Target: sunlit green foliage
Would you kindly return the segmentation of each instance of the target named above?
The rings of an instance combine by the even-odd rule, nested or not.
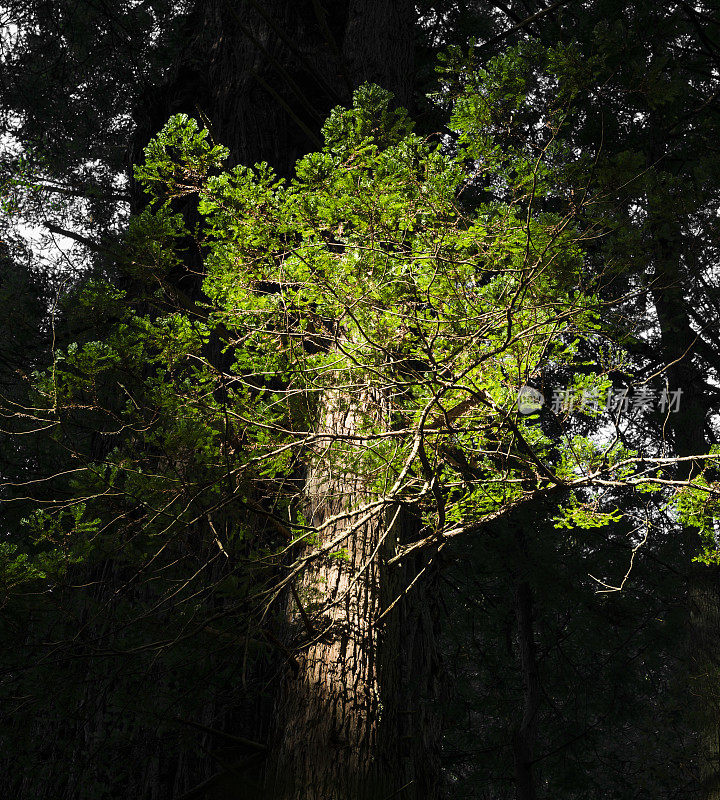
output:
[[[491,72],[485,72],[458,99],[452,119],[458,142],[452,150],[415,134],[404,110],[393,110],[389,93],[370,84],[357,91],[352,109],[336,108],[324,126],[325,147],[299,160],[294,181],[280,181],[266,164],[224,170],[225,148],[208,141],[208,132],[184,115],[175,116],[149,145],[135,175],[148,191],[149,205],[131,224],[123,256],[127,272],[149,288],[142,303],[133,305],[122,291],[94,282],[78,301],[107,322],[107,336],[56,351],[52,368],[37,377],[36,390],[58,441],[78,456],[87,447],[84,429],[90,424],[108,444],[104,458],[85,452],[68,488],[89,509],[69,536],[65,506],[41,512],[47,541],[65,552],[96,538],[100,551],[128,540],[150,552],[158,535],[166,539],[203,526],[216,533],[222,528],[228,547],[247,536],[246,514],[261,514],[285,540],[314,534],[304,522],[302,472],[319,457],[357,483],[367,500],[412,503],[422,514],[424,533],[442,537],[469,530],[544,492],[571,499],[558,518],[564,527],[602,527],[618,517],[615,508],[576,498],[599,477],[617,482],[632,476],[638,455],[617,442],[608,446],[600,436],[548,436],[535,420],[517,414],[518,388],[536,379],[550,359],[555,370],[581,364],[580,343],[603,332],[602,310],[585,273],[581,234],[571,212],[553,213],[535,207],[536,195],[550,190],[542,156],[500,160],[488,108],[498,87]],[[204,255],[203,300],[178,309],[167,283],[193,240]],[[475,182],[511,175],[515,200],[467,204],[462,195]],[[199,223],[192,231],[174,205],[185,195],[196,195]],[[607,387],[608,380],[600,373],[576,379],[576,389]],[[326,427],[328,414],[353,420],[345,435]],[[525,102],[519,85],[514,108]]]

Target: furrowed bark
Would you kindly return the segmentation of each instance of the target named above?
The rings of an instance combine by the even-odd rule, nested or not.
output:
[[[268,795],[283,800],[309,800],[320,797],[353,800],[383,800],[388,797],[436,799],[439,790],[438,725],[432,706],[438,669],[433,614],[426,594],[433,580],[431,571],[409,600],[400,602],[378,624],[378,619],[394,600],[406,577],[397,567],[388,568],[385,563],[396,551],[398,543],[412,533],[414,523],[407,512],[391,505],[358,526],[353,515],[324,529],[319,546],[352,529],[344,546],[346,554],[317,561],[305,572],[300,592],[305,607],[321,609],[312,623],[319,634],[299,655],[300,673],[285,680],[277,710],[278,734]],[[319,526],[329,517],[351,510],[373,498],[366,481],[347,466],[362,455],[359,446],[333,453],[318,453],[308,476],[309,523]],[[340,436],[362,432],[367,414],[383,414],[380,398],[345,398],[333,390],[326,395],[319,425],[322,432]],[[291,613],[301,634],[308,635],[296,606]]]
[[[313,622],[320,635],[299,655],[300,669],[297,676],[286,681],[278,708],[280,726],[274,777],[275,797],[301,800],[312,797],[363,797],[372,779],[372,765],[377,752],[380,709],[377,652],[378,635],[373,622],[379,613],[380,591],[379,561],[376,555],[386,531],[383,515],[378,514],[349,534],[341,555],[324,557],[305,572],[298,594],[308,607],[328,606]],[[343,458],[336,452],[333,460],[318,452],[307,479],[309,524],[319,526],[330,516],[349,511],[368,495],[361,479],[349,471],[343,475]],[[319,431],[333,435],[356,434],[363,426],[354,401],[344,401],[337,392],[326,393]],[[318,544],[324,544],[356,521],[352,518],[327,528]],[[349,459],[359,454],[347,452]]]

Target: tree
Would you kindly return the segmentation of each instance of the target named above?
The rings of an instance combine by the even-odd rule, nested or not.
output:
[[[71,543],[53,552],[71,560],[107,543],[109,531],[146,540],[151,561],[158,557],[152,541],[172,541],[202,520],[223,554],[233,559],[236,537],[250,537],[253,550],[269,542],[259,529],[232,521],[238,503],[268,521],[289,541],[269,546],[279,567],[285,553],[295,553],[283,576],[244,602],[260,602],[265,615],[289,586],[294,603],[290,636],[295,672],[285,685],[270,773],[277,796],[308,797],[324,791],[372,798],[402,789],[429,797],[438,792],[430,716],[409,724],[405,715],[432,697],[435,672],[432,611],[415,596],[447,541],[483,528],[514,510],[570,494],[566,518],[583,527],[606,523],[614,514],[577,498],[596,485],[658,486],[664,480],[645,466],[666,462],[575,436],[558,445],[516,414],[517,387],[529,380],[550,350],[555,364],[574,360],[578,338],[594,338],[602,328],[597,303],[583,284],[583,260],[570,218],[532,213],[534,197],[543,191],[544,165],[527,165],[521,152],[508,171],[523,205],[493,203],[468,211],[459,202],[464,184],[479,177],[462,167],[470,161],[504,179],[491,136],[481,136],[485,100],[475,87],[460,99],[453,118],[461,143],[456,157],[410,133],[404,113],[390,111],[389,95],[370,87],[359,91],[351,111],[336,110],[323,129],[326,147],[298,162],[295,180],[286,185],[265,165],[221,171],[226,152],[185,116],[175,116],[148,148],[136,178],[151,191],[151,203],[133,222],[126,247],[127,268],[159,287],[182,256],[190,233],[172,203],[197,193],[201,225],[196,231],[207,274],[202,287],[210,306],[166,313],[172,293],[148,293],[158,311],[140,316],[113,287],[93,286],[81,302],[116,318],[104,341],[69,347],[38,385],[66,447],[86,462],[75,409],[92,414],[96,428],[116,445],[104,459],[88,463],[74,478],[75,512],[38,512],[32,524],[50,540]],[[204,348],[214,338],[233,360],[221,369]]]
[[[374,38],[381,10],[351,3],[323,26],[322,13],[302,16],[280,2],[265,16],[211,3],[197,6],[184,33],[194,42],[177,61],[163,90],[149,93],[157,112],[137,134],[135,152],[172,112],[203,113],[213,136],[178,115],[151,144],[134,189],[135,219],[120,250],[123,284],[94,283],[72,300],[93,323],[40,380],[35,414],[55,428],[59,447],[71,454],[72,475],[54,478],[55,501],[27,521],[35,539],[8,568],[39,586],[110,581],[96,600],[103,607],[123,584],[131,612],[100,620],[83,645],[96,663],[105,642],[116,641],[124,654],[155,647],[141,620],[161,618],[168,631],[156,649],[167,653],[171,642],[231,638],[235,623],[248,632],[245,641],[268,639],[294,672],[281,689],[266,778],[290,798],[336,791],[345,796],[384,796],[395,791],[433,796],[437,791],[437,725],[431,699],[438,683],[433,602],[436,565],[450,540],[483,534],[490,522],[560,513],[559,524],[609,528],[628,488],[681,488],[686,477],[661,475],[662,453],[618,444],[607,451],[590,438],[597,416],[561,429],[547,412],[533,425],[513,415],[517,390],[544,363],[547,376],[580,371],[578,388],[604,390],[623,365],[614,354],[590,369],[582,362],[618,333],[607,319],[611,290],[595,298],[597,276],[578,244],[594,221],[585,203],[571,211],[565,201],[573,162],[554,125],[517,139],[517,125],[547,112],[517,81],[508,91],[495,77],[517,78],[518,54],[462,75],[445,151],[415,135],[378,90],[364,89],[350,112],[336,111],[324,128],[325,146],[294,166],[296,157],[311,148],[324,113],[362,79],[374,78],[408,99],[409,9],[395,9]],[[515,543],[520,567],[512,570],[526,686],[514,739],[518,795],[533,797],[533,741],[539,713],[531,584],[524,565],[529,526],[522,526]],[[245,776],[257,774],[258,749],[247,759],[217,757],[222,771],[196,792],[248,793]],[[133,783],[136,792],[187,785],[189,773],[171,764]],[[232,163],[267,158],[290,181],[282,184],[270,168],[227,170],[211,137],[232,144]],[[212,655],[197,661],[220,687],[238,678]],[[94,789],[76,768],[64,791],[102,792],[114,779],[97,775]],[[305,54],[289,43],[280,19],[292,30],[314,19],[304,32]],[[325,79],[343,61],[352,66],[346,86]],[[96,668],[88,703],[106,703]],[[246,102],[263,94],[277,101],[260,114]],[[190,675],[175,663],[171,680],[188,687]],[[700,484],[695,499],[699,508],[716,488]],[[138,190],[143,181],[153,192],[150,207]],[[148,664],[160,687],[169,681]],[[565,66],[568,51],[550,54]],[[134,631],[125,641],[111,629]],[[98,731],[110,712],[96,714]],[[93,607],[80,598],[78,614]]]

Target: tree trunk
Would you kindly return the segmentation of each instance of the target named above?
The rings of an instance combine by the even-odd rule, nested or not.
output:
[[[385,508],[358,523],[358,517],[348,516],[322,529],[319,545],[348,530],[344,557],[327,557],[311,564],[294,593],[301,606],[290,613],[291,623],[303,626],[305,642],[312,637],[307,623],[314,607],[327,606],[313,622],[312,642],[299,654],[296,672],[282,683],[277,708],[277,735],[267,762],[268,798],[320,800],[435,798],[439,795],[438,726],[433,710],[437,667],[434,614],[427,596],[433,573],[428,569],[410,594],[379,619],[414,574],[415,560],[388,570],[383,564],[398,542],[412,537],[413,520],[405,510]],[[332,106],[350,102],[353,88],[370,81],[394,92],[398,105],[411,106],[415,10],[410,0],[349,0],[337,3],[279,0],[211,0],[197,3],[185,27],[188,44],[168,84],[146,100],[153,113],[141,115],[135,154],[174,112],[207,118],[214,139],[230,148],[232,162],[250,165],[262,159],[283,176],[291,175],[296,158],[319,147],[319,128]],[[368,500],[370,491],[351,471],[318,453],[306,479],[310,523],[317,525]],[[329,390],[320,416],[322,429],[331,434],[362,434],[365,409],[357,398],[344,398]],[[373,414],[382,408],[378,398],[366,398]],[[202,272],[200,260],[190,271]]]
[[[675,455],[688,456],[707,452],[710,444],[705,436],[708,401],[704,393],[705,377],[694,361],[695,334],[690,323],[683,286],[681,225],[672,193],[660,184],[663,179],[671,181],[670,177],[661,172],[651,200],[648,228],[652,235],[655,272],[653,295],[660,330],[661,358],[667,365],[667,379],[671,389],[682,389],[681,403],[677,413],[668,414],[667,427],[671,433]],[[684,527],[682,532],[688,579],[688,666],[693,722],[697,732],[698,777],[704,800],[720,800],[720,569],[690,562],[700,549],[695,528]],[[704,465],[693,462],[679,473],[680,478],[695,476]],[[660,160],[660,150],[651,156],[651,164]]]
[[[341,799],[346,800],[383,800],[388,797],[409,798],[436,798],[439,784],[437,720],[428,702],[434,698],[437,669],[433,615],[426,598],[431,575],[414,588],[412,600],[397,603],[378,625],[378,619],[402,590],[402,577],[391,574],[384,564],[413,529],[408,513],[396,506],[365,513],[358,509],[374,499],[363,479],[342,465],[351,463],[362,451],[357,443],[345,448],[337,442],[315,458],[307,482],[310,524],[319,527],[334,517],[341,517],[324,528],[317,545],[327,544],[347,530],[343,557],[326,557],[313,563],[305,572],[292,615],[296,627],[304,627],[303,635],[313,641],[299,656],[299,672],[285,681],[277,711],[278,735],[268,797],[289,800]],[[326,395],[320,431],[335,437],[359,434],[367,413],[382,414],[382,398],[346,399],[333,390]],[[323,609],[308,631],[308,611],[314,607]]]
[[[516,616],[520,667],[523,681],[523,703],[521,719],[514,732],[513,743],[517,800],[537,800],[533,773],[533,749],[535,741],[537,711],[539,707],[540,689],[532,617],[533,609],[531,587],[527,581],[521,581],[516,588]]]
[[[516,577],[515,598],[515,612],[517,631],[518,657],[523,686],[523,702],[520,720],[513,732],[513,754],[515,774],[516,800],[536,800],[537,796],[533,771],[533,754],[537,725],[537,716],[540,704],[540,683],[533,622],[533,607],[532,588],[526,576],[522,574],[528,567],[528,552],[525,534],[521,527],[524,523],[520,521],[515,521],[515,540],[517,545],[520,568]]]
[[[398,105],[412,106],[414,7],[408,0],[346,0],[330,3],[313,0],[198,0],[181,30],[182,52],[163,87],[149,87],[136,114],[137,132],[129,157],[131,165],[142,159],[142,148],[173,114],[184,113],[207,122],[215,139],[230,149],[230,162],[250,166],[264,160],[282,176],[291,176],[297,158],[320,147],[320,128],[332,107],[350,102],[354,88],[365,82],[375,82],[394,93]]]

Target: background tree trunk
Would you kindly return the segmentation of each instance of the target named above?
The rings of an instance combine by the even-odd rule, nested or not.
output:
[[[706,381],[696,362],[695,344],[697,338],[690,322],[685,294],[682,261],[683,241],[681,223],[672,194],[661,182],[673,180],[668,173],[659,172],[654,195],[650,197],[649,231],[653,239],[652,246],[655,280],[652,294],[659,325],[663,361],[668,365],[666,375],[670,390],[683,390],[677,412],[668,414],[667,427],[671,434],[674,454],[685,457],[707,452],[711,443],[706,439],[706,419],[710,410],[707,397],[703,392]],[[704,800],[720,800],[720,590],[720,569],[691,562],[701,549],[696,528],[685,526],[682,531],[686,565],[688,609],[688,660],[690,707],[696,734],[699,779]],[[704,464],[692,462],[680,472],[680,477],[696,476]],[[651,152],[650,163],[660,161],[662,150],[659,144],[656,152]],[[663,130],[658,122],[655,129]]]
[[[519,571],[516,579],[515,594],[515,617],[517,629],[517,639],[518,657],[523,686],[523,702],[520,719],[513,732],[513,752],[516,787],[516,800],[536,800],[537,796],[533,771],[533,755],[537,725],[537,718],[540,705],[540,681],[535,640],[533,617],[533,597],[532,588],[526,575]],[[525,533],[522,529],[522,521],[511,523],[515,525],[515,541],[517,545],[520,570],[527,571],[528,563],[528,551]]]
[[[382,555],[393,555],[396,541],[412,536],[413,523],[405,511],[396,509],[392,526],[386,509],[354,528],[344,546],[347,558],[329,557],[312,564],[296,588],[302,606],[329,605],[315,624],[317,635],[299,657],[299,671],[282,682],[275,721],[277,736],[267,763],[268,797],[316,800],[395,797],[432,799],[439,795],[438,726],[432,707],[438,663],[435,645],[435,617],[425,594],[433,576],[429,570],[414,588],[410,602],[399,602],[379,626],[376,621],[388,603],[392,602],[417,565],[412,561],[386,575]],[[266,160],[280,175],[289,176],[298,157],[320,146],[319,128],[333,105],[350,103],[353,89],[365,82],[374,82],[393,92],[398,105],[412,106],[415,7],[407,0],[380,3],[361,0],[329,4],[314,2],[212,0],[198,3],[184,28],[188,44],[167,85],[148,96],[149,115],[143,114],[135,154],[173,113],[183,112],[207,121],[214,139],[230,148],[232,162],[249,165]],[[350,472],[337,473],[337,465],[318,455],[306,479],[311,523],[316,525],[368,498],[369,493]],[[363,404],[328,391],[320,416],[322,429],[329,434],[362,433]],[[351,517],[325,528],[320,544],[331,539],[353,521]],[[190,271],[201,272],[200,255]],[[303,622],[296,611],[292,622]],[[184,211],[192,219],[193,207]]]
[[[130,155],[131,164],[142,159],[142,149],[173,113],[183,113],[206,120],[216,140],[229,148],[231,163],[249,165],[265,160],[282,176],[291,176],[297,158],[319,147],[320,128],[332,107],[350,102],[353,90],[365,82],[375,82],[394,93],[398,105],[412,106],[415,8],[408,0],[389,0],[381,3],[370,0],[345,0],[338,2],[271,0],[199,0],[183,26],[181,55],[163,87],[149,87],[137,115],[138,130]]]

